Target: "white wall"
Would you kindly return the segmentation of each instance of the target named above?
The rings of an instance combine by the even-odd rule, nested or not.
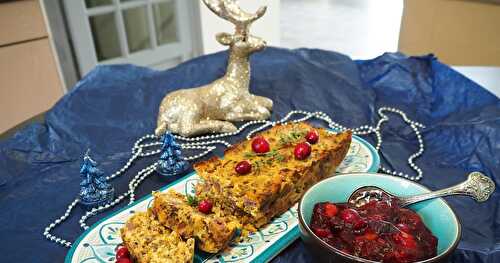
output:
[[[267,10],[265,15],[253,23],[250,32],[253,35],[263,38],[268,44],[268,46],[280,46],[280,0],[244,0],[238,2],[242,9],[248,12],[255,12],[260,6],[267,5]],[[215,52],[227,49],[227,47],[220,44],[215,40],[216,33],[222,32],[226,32],[230,33],[234,32],[234,26],[230,23],[218,17],[207,8],[201,0],[200,1],[200,13],[203,53],[206,54]]]
[[[284,48],[298,48],[302,47],[323,49],[336,51],[350,56],[355,59],[370,59],[378,56],[386,52],[394,52],[398,50],[398,44],[404,0],[281,0],[281,43]]]

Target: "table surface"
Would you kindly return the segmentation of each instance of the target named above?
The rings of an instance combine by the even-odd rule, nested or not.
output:
[[[437,60],[434,56],[408,57],[398,53],[387,53],[373,60],[353,61],[342,54],[314,49],[287,50],[271,47],[253,57],[253,71],[252,93],[268,97],[274,100],[273,119],[281,118],[292,110],[322,111],[347,128],[375,124],[380,118],[377,109],[384,105],[404,110],[408,117],[426,124],[421,136],[425,141],[425,153],[415,162],[425,173],[420,183],[431,189],[439,189],[461,182],[469,171],[482,171],[500,184],[500,159],[491,157],[500,155],[500,100],[494,95]],[[45,116],[45,125],[30,125],[9,139],[0,142],[0,205],[2,212],[0,219],[0,250],[5,262],[60,262],[67,250],[43,239],[42,230],[61,213],[79,190],[79,175],[82,153],[89,149],[103,171],[111,173],[119,169],[130,156],[130,147],[138,138],[154,130],[157,108],[165,94],[181,88],[200,86],[223,74],[226,68],[227,56],[224,52],[198,58],[167,71],[155,71],[130,65],[101,66],[97,68],[56,104]],[[461,220],[463,235],[459,246],[452,256],[453,263],[478,262],[500,262],[500,220],[498,216],[500,195],[497,190],[490,201],[479,205],[469,198],[456,197],[447,199]],[[418,143],[416,135],[401,118],[392,113],[387,116],[390,120],[383,127],[383,145],[380,152],[383,166],[414,175],[413,171],[406,165],[408,157],[415,153]],[[314,262],[314,257],[298,240],[274,258],[274,262]],[[52,233],[72,241],[82,232],[77,221],[85,210],[78,206],[71,216]],[[132,176],[158,159],[151,157],[142,159],[130,167],[125,176],[116,178],[112,184],[118,192],[125,192]],[[142,196],[176,179],[153,176],[148,180],[144,179],[135,196]],[[497,94],[496,81],[471,69],[464,73]],[[243,134],[226,138],[232,143],[242,140]],[[215,154],[222,155],[225,147],[217,147]],[[102,217],[104,213],[89,220],[89,225]],[[365,136],[372,144],[375,136]]]

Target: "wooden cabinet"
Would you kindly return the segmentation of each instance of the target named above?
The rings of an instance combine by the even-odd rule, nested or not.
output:
[[[49,109],[63,94],[63,88],[56,60],[52,49],[48,32],[45,25],[45,21],[38,1],[16,1],[12,2],[0,3],[0,111],[1,115],[0,122],[0,134],[19,123]]]
[[[43,17],[38,1],[16,1],[10,2],[0,3],[0,23],[1,27],[0,34],[0,46],[46,37],[48,36]]]
[[[453,65],[482,66],[500,66],[500,31],[499,27],[500,21],[500,0],[484,0],[480,1],[474,0],[455,1],[443,0],[405,0],[399,43],[399,50],[410,55],[416,55],[434,53],[440,60]]]

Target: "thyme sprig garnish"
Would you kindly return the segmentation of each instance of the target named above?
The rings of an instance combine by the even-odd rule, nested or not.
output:
[[[189,194],[185,197],[187,197],[187,203],[191,206],[197,206],[199,202],[196,196],[194,195],[189,195]]]
[[[287,134],[281,134],[280,137],[279,142],[281,146],[290,144],[294,143],[305,136],[307,132],[308,131],[302,130],[293,130]]]
[[[253,169],[256,173],[260,173],[261,169],[265,166],[267,165],[271,165],[275,161],[283,162],[285,160],[285,156],[280,153],[275,149],[263,154],[259,154],[251,152],[246,152],[244,155],[245,158],[252,158],[252,163]]]
[[[274,160],[283,161],[285,157],[281,154],[275,149],[263,154],[259,154],[251,152],[248,152],[244,153],[244,157],[246,158],[263,157],[266,159],[266,162],[272,161],[274,158]]]

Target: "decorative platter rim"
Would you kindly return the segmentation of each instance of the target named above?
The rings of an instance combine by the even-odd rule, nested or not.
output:
[[[102,225],[109,219],[119,214],[120,213],[130,209],[135,206],[151,198],[151,194],[148,194],[130,204],[127,205],[117,210],[112,212],[96,222],[81,234],[72,245],[65,258],[65,263],[72,263],[76,250],[80,245],[81,242],[96,228]],[[299,231],[297,226],[295,226],[279,238],[274,240],[274,241],[269,247],[264,249],[257,257],[266,261],[271,259],[287,247],[289,244],[297,239],[299,235]],[[369,152],[371,163],[363,172],[377,172],[380,164],[380,158],[377,152],[373,146],[362,138],[354,135],[353,140],[364,146]],[[158,189],[159,191],[163,191],[189,180],[197,174],[194,171]],[[291,212],[291,209],[284,214]],[[221,262],[226,262],[228,261],[221,260]],[[99,260],[100,263],[103,260]]]

